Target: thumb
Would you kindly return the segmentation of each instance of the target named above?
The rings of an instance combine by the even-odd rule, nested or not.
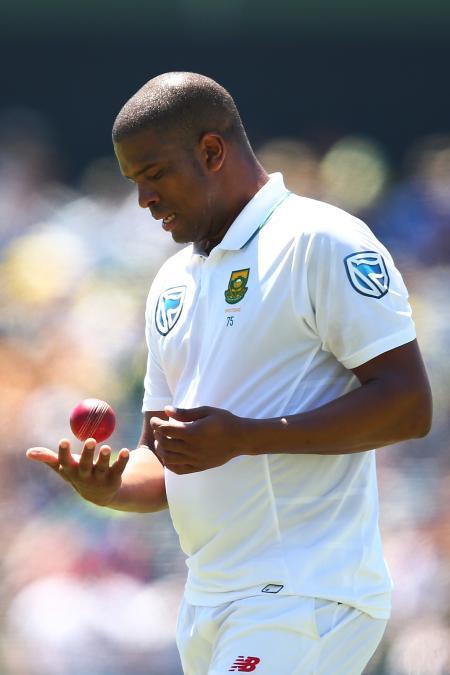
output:
[[[31,460],[38,461],[42,463],[46,463],[53,468],[57,468],[59,466],[59,462],[58,455],[54,452],[46,448],[40,447],[34,447],[28,449],[26,453],[26,457]]]
[[[213,412],[214,408],[207,406],[203,406],[195,408],[186,409],[180,408],[176,408],[172,406],[166,406],[164,409],[165,414],[170,418],[183,422],[188,422],[198,420],[208,416]]]

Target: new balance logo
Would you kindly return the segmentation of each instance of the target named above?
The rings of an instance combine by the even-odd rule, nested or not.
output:
[[[238,657],[229,670],[230,671],[247,672],[251,672],[255,671],[256,667],[260,662],[259,658],[250,656],[246,657],[242,656],[238,656]]]

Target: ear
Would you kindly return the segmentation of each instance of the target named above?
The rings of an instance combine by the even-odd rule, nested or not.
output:
[[[199,142],[199,146],[202,159],[208,171],[217,172],[222,168],[227,152],[227,148],[225,140],[219,134],[211,132],[206,132],[201,138]]]

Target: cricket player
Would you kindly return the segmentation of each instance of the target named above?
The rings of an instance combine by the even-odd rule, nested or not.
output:
[[[122,174],[137,186],[139,206],[150,211],[173,240],[187,245],[165,262],[151,285],[145,314],[148,358],[143,405],[144,421],[138,449],[122,449],[111,464],[111,447],[103,445],[95,459],[95,439],[85,441],[80,455],[73,454],[68,439],[61,439],[57,453],[45,448],[30,448],[28,458],[44,462],[70,483],[84,499],[104,507],[135,512],[154,512],[168,507],[187,559],[188,575],[177,628],[177,642],[185,675],[223,675],[230,672],[254,672],[258,675],[360,675],[382,638],[390,612],[391,580],[384,560],[378,525],[378,503],[374,449],[427,434],[431,423],[431,394],[417,342],[405,285],[389,253],[363,222],[333,206],[292,194],[285,186],[281,174],[268,175],[255,157],[232,96],[214,80],[196,73],[167,73],[150,80],[121,109],[113,126],[113,143]]]

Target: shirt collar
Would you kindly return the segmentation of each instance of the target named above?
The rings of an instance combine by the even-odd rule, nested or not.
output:
[[[289,193],[284,184],[282,173],[275,173],[270,175],[268,181],[253,197],[245,206],[231,225],[222,240],[213,250],[217,249],[226,250],[239,250],[255,236],[257,232],[266,222],[275,208]]]

